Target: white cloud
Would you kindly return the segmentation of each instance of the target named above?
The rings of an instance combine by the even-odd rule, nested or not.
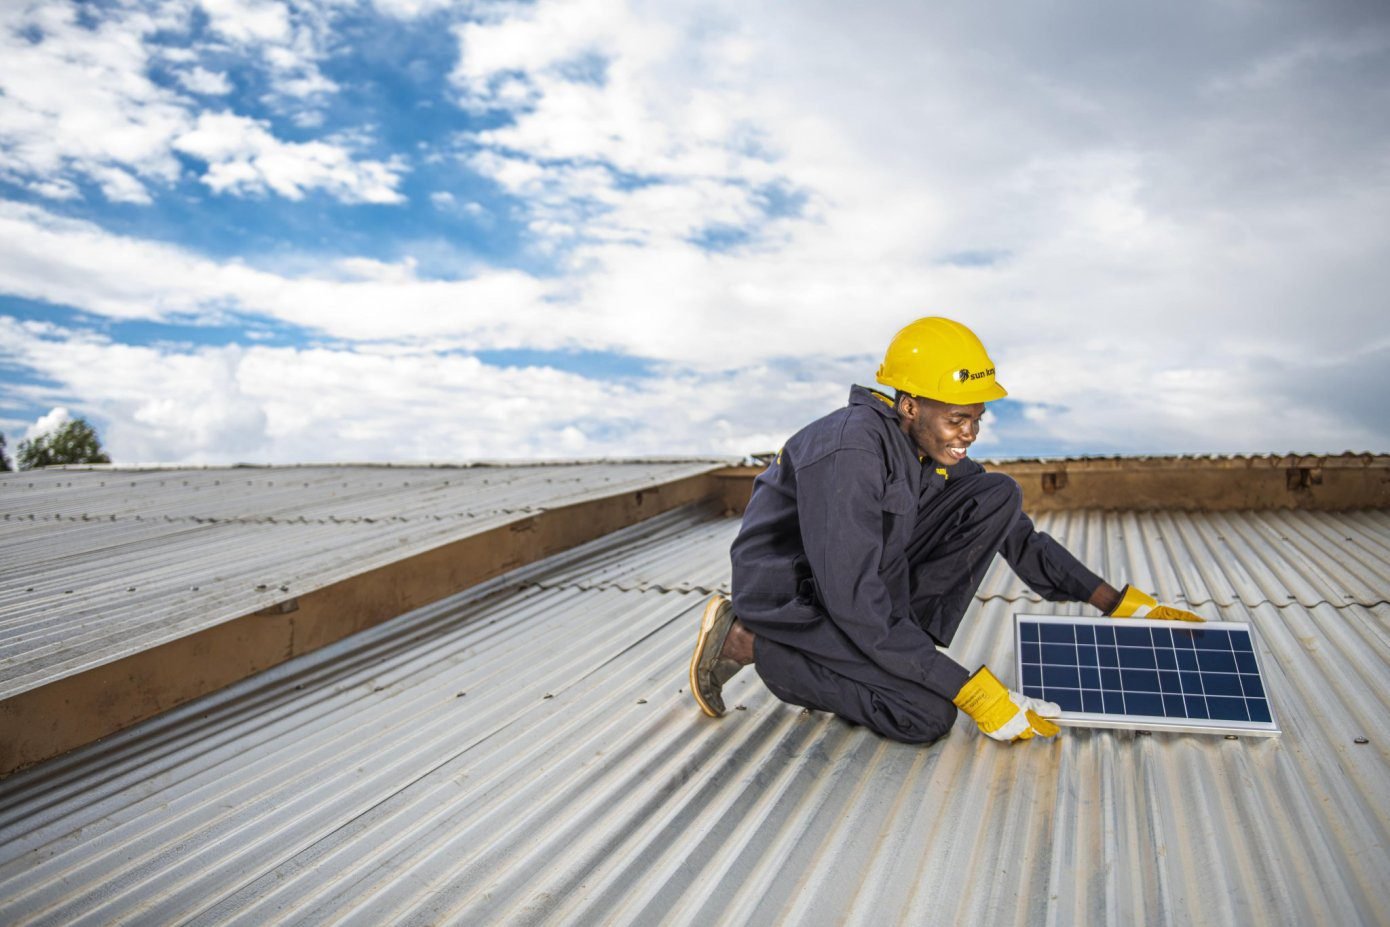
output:
[[[1104,18],[1091,24],[1137,55],[1133,68],[1103,71],[1114,58],[1087,44],[1059,50],[1032,12],[1003,32],[974,14],[889,5],[843,12],[816,6],[789,16],[748,7],[580,1],[537,3],[459,30],[461,56],[454,76],[468,107],[509,110],[513,122],[475,137],[470,165],[525,200],[535,234],[568,251],[591,333],[649,356],[742,365],[774,352],[813,357],[846,345],[878,345],[908,318],[929,312],[958,315],[980,329],[995,352],[1017,364],[1027,398],[1052,404],[1123,389],[1116,377],[1150,391],[1179,370],[1251,369],[1273,356],[1295,363],[1342,350],[1363,331],[1385,331],[1373,294],[1390,282],[1377,256],[1390,242],[1382,218],[1390,208],[1390,164],[1355,152],[1384,150],[1383,131],[1353,145],[1336,109],[1349,99],[1337,67],[1385,60],[1386,29],[1346,50],[1338,41],[1308,38],[1310,27],[1336,33],[1337,23],[1269,22],[1263,41],[1231,31],[1178,64],[1148,55],[1149,43],[1189,28],[1176,14],[1155,16],[1148,35]],[[1261,71],[1259,94],[1228,91],[1221,110],[1210,110],[1213,81],[1244,59]],[[772,182],[806,197],[799,215],[763,219],[755,191]],[[707,224],[746,230],[746,244],[712,255],[689,241]],[[1057,368],[1105,372],[1071,390]],[[955,266],[948,256],[970,251],[1000,256],[975,266]],[[1225,188],[1199,191],[1209,164],[1227,173]],[[1244,412],[1242,392],[1228,384],[1214,403]],[[1258,62],[1282,58],[1298,63],[1298,81]],[[1314,164],[1346,164],[1346,172],[1307,177]],[[1337,128],[1307,139],[1301,119]],[[1278,175],[1263,172],[1272,157],[1284,163]],[[1219,434],[1184,419],[1188,433]]]
[[[285,4],[268,0],[199,0],[199,5],[208,16],[210,28],[233,42],[244,43],[264,43],[272,46],[288,42],[292,37],[289,11]]]
[[[116,203],[149,204],[152,200],[144,184],[127,171],[115,166],[94,166],[91,171],[92,178],[97,182],[107,200]]]
[[[875,358],[808,359],[802,367],[762,363],[715,376],[668,366],[636,380],[597,380],[542,366],[494,368],[470,356],[411,346],[287,348],[261,345],[244,347],[128,346],[99,335],[0,317],[0,351],[10,363],[32,370],[53,386],[28,388],[30,402],[47,405],[63,395],[86,396],[84,411],[99,425],[104,445],[118,462],[176,461],[206,463],[336,460],[452,460],[503,457],[559,457],[648,454],[739,454],[773,450],[803,423],[844,403],[848,383],[868,381]],[[1336,451],[1366,448],[1387,425],[1383,408],[1362,424],[1296,402],[1297,389],[1243,392],[1246,372],[1174,371],[1149,384],[1126,378],[1124,358],[1112,358],[1107,366],[1065,377],[1060,392],[1072,405],[1026,408],[1024,425],[989,424],[977,452],[990,456],[1013,433],[1063,446],[1072,438],[1089,450],[1148,452]],[[1367,384],[1324,369],[1290,371],[1322,377],[1331,393]],[[1369,377],[1390,359],[1389,344],[1365,357]],[[1114,379],[1106,402],[1096,403],[1091,377]],[[1022,380],[1031,374],[1026,362],[1012,367]]]
[[[842,400],[843,388],[783,381],[769,368],[707,381],[687,373],[635,382],[605,382],[542,367],[504,368],[486,366],[474,357],[414,350],[377,353],[325,348],[300,349],[259,346],[210,348],[139,347],[116,344],[103,337],[0,317],[0,353],[43,373],[60,390],[94,397],[92,415],[102,423],[102,443],[117,462],[177,461],[207,463],[333,460],[456,460],[504,457],[549,458],[616,454],[743,453],[749,444],[769,449],[791,432],[788,420],[810,407],[825,412]],[[775,383],[787,406],[773,416],[746,403],[749,391],[765,391]],[[697,406],[688,400],[696,391],[704,397]]]
[[[23,440],[33,440],[53,433],[74,419],[68,408],[59,406],[54,408],[40,418],[32,425],[27,428]]]
[[[229,94],[234,88],[226,73],[210,71],[199,66],[195,66],[187,70],[182,70],[175,72],[177,79],[183,87],[193,93],[212,96],[223,96]]]
[[[574,322],[574,308],[556,302],[556,286],[514,270],[486,271],[473,278],[448,281],[418,279],[411,261],[392,264],[354,258],[307,276],[291,277],[253,268],[240,261],[216,262],[175,246],[110,234],[91,224],[53,216],[37,208],[0,202],[0,239],[8,243],[0,252],[0,291],[122,319],[173,319],[183,315],[214,317],[230,309],[264,316],[345,340],[417,340],[444,337],[465,348],[590,346]]]
[[[370,203],[397,203],[404,199],[397,190],[401,164],[368,160],[355,161],[346,149],[321,141],[294,143],[278,140],[263,122],[226,112],[204,113],[199,116],[195,127],[173,140],[174,149],[206,162],[207,168],[202,180],[217,193],[255,194],[271,191],[292,200],[299,200],[309,191],[320,188],[347,202]]]
[[[409,19],[457,7],[457,0],[372,0],[372,6],[383,14],[402,19]]]
[[[79,198],[81,194],[76,184],[66,178],[54,178],[52,179],[30,181],[26,188],[47,199],[58,200],[71,200]]]
[[[213,33],[248,54],[258,55],[269,68],[272,78],[271,102],[284,99],[288,110],[303,119],[313,120],[318,114],[311,108],[320,98],[336,90],[336,84],[323,75],[319,68],[330,33],[335,4],[296,4],[292,6],[275,0],[197,0],[198,5],[207,16],[209,28]]]

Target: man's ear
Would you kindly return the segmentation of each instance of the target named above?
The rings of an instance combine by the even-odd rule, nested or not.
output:
[[[915,398],[909,394],[899,394],[896,404],[896,410],[900,418],[910,421],[914,420],[918,410]]]

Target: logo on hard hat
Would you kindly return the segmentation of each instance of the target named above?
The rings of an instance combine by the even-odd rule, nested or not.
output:
[[[953,374],[953,378],[956,382],[964,384],[968,381],[993,376],[995,373],[995,368],[990,368],[985,370],[972,373],[967,368],[961,368]]]

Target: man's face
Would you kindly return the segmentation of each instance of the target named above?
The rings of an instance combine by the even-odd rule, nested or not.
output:
[[[931,460],[942,466],[951,466],[965,459],[969,447],[978,435],[986,404],[954,405],[922,397],[904,397],[897,404],[900,427],[914,444],[920,456]]]

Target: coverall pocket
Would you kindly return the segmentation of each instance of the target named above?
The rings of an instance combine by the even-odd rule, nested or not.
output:
[[[910,538],[916,514],[916,495],[907,479],[903,479],[887,484],[881,502],[883,513],[883,548],[880,571],[886,569],[892,560],[901,555]]]
[[[885,488],[882,499],[881,506],[884,512],[899,516],[915,514],[916,505],[916,496],[911,485],[907,479],[901,479],[888,484]]]

